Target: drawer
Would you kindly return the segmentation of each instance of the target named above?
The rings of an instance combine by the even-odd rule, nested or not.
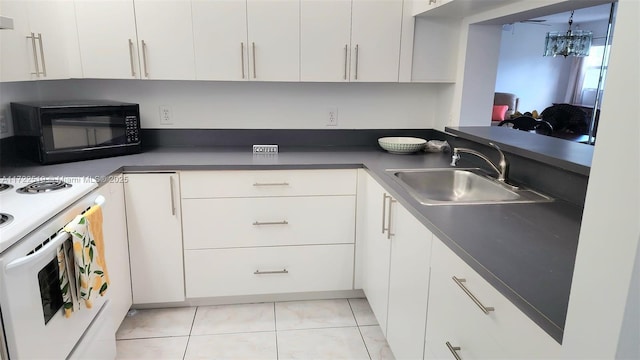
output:
[[[355,213],[355,196],[323,196],[317,197],[232,198],[202,199],[183,199],[182,205],[183,217],[183,235],[185,249],[196,249],[242,247],[344,243],[354,243]]]
[[[186,171],[181,173],[181,193],[183,198],[248,197],[289,196],[330,195],[356,195],[356,169],[322,170],[268,170],[246,171]]]
[[[304,292],[346,290],[353,290],[353,266],[354,244],[322,245],[250,248],[193,250],[185,250],[185,268],[186,294],[188,298]]]
[[[474,317],[480,331],[491,337],[504,351],[504,357],[511,358],[554,358],[560,356],[561,346],[521,311],[446,246],[441,241],[434,241],[433,250],[433,276],[439,276],[451,293],[453,303],[455,293],[455,301],[463,300],[475,313]],[[485,306],[495,308],[487,314],[484,313],[451,277],[465,280],[462,284]]]

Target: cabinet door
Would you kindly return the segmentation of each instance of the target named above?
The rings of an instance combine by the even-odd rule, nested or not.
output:
[[[178,175],[174,173],[151,173],[147,174],[125,174],[125,193],[129,241],[133,299],[134,304],[156,303],[178,301],[184,301],[183,249],[180,212]]]
[[[103,213],[103,233],[105,241],[105,257],[109,271],[110,281],[110,288],[109,286],[111,312],[116,328],[123,320],[132,304],[131,280],[129,258],[129,253],[127,233],[127,226],[125,208],[124,189],[121,176],[114,177],[114,181],[102,186],[97,193],[105,197],[106,201],[102,207]]]
[[[423,355],[429,286],[429,280],[432,236],[431,232],[400,204],[396,202],[391,205],[391,221],[390,230],[392,234],[389,288],[387,331],[386,338],[396,358],[401,359],[422,359]]]
[[[29,80],[36,77],[30,73],[35,72],[34,57],[36,53],[33,52],[35,45],[32,40],[27,38],[30,34],[27,3],[21,0],[1,0],[0,5],[1,9],[0,14],[14,19],[14,30],[0,30],[0,77],[2,81],[20,81]]]
[[[201,80],[245,80],[249,79],[248,68],[247,25],[246,0],[218,0],[214,1],[194,0],[192,4],[196,79]]]
[[[142,77],[149,79],[182,80],[195,80],[194,48],[191,5],[190,1],[172,0],[161,1],[153,0],[138,0],[134,1],[138,37],[140,49]]]
[[[361,174],[365,174],[365,179],[359,183],[358,196],[363,196],[366,206],[358,208],[359,216],[357,247],[360,247],[362,265],[361,269],[363,290],[383,332],[386,336],[390,256],[391,242],[387,237],[387,232],[382,230],[386,226],[387,216],[386,210],[391,200],[380,185],[370,176],[361,171]]]
[[[336,0],[332,1],[322,0],[301,0],[300,7],[300,63],[301,81],[345,82],[349,80],[349,65],[351,18],[351,0]]]
[[[300,75],[300,43],[300,30],[299,26],[300,14],[300,7],[299,0],[282,0],[276,1],[254,0],[247,0],[248,42],[250,58],[250,80],[265,81],[300,81]]]
[[[76,0],[75,5],[83,74],[85,78],[100,78],[121,79],[140,78],[140,72],[133,0],[114,0],[110,1],[98,0]]]
[[[35,1],[29,1],[29,20],[31,31],[42,36],[38,42],[38,56],[40,63],[41,79],[65,79],[82,76],[78,38],[74,7],[74,3],[70,1]]]
[[[351,60],[351,81],[397,82],[398,78],[403,0],[380,0],[376,1],[364,0],[353,0],[352,7],[352,19],[351,42],[352,53]]]

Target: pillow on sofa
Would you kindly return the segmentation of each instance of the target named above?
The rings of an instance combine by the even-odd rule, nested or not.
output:
[[[505,120],[505,114],[508,109],[508,105],[493,105],[492,120],[493,121],[501,121]]]

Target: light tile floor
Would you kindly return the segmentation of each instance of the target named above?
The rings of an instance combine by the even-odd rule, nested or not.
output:
[[[140,310],[125,319],[116,333],[118,359],[313,359],[362,359],[381,360],[394,359],[366,299],[335,299],[327,300],[300,301],[178,308]]]

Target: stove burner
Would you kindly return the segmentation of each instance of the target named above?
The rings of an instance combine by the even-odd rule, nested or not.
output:
[[[8,214],[2,213],[0,213],[0,227],[3,227],[7,225],[13,220],[13,216]]]
[[[59,190],[73,186],[60,180],[43,180],[41,181],[34,182],[24,187],[18,189],[17,192],[20,193],[31,194],[35,194],[54,191]]]
[[[0,183],[0,192],[3,191],[10,189],[14,186],[11,185],[6,183]]]

